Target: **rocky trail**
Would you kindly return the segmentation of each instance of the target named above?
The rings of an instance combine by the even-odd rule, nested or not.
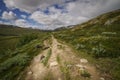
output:
[[[94,66],[90,64],[88,60],[83,58],[78,57],[74,54],[77,54],[68,46],[57,41],[57,39],[55,39],[52,35],[52,44],[50,45],[48,49],[46,49],[40,53],[40,54],[35,57],[34,58],[27,70],[27,74],[25,80],[103,80],[101,79],[100,78],[99,73]]]

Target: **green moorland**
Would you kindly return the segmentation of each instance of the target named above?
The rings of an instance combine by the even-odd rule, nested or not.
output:
[[[120,75],[119,77],[120,71],[120,10],[118,10],[105,14],[101,15],[89,21],[79,25],[74,26],[76,27],[65,29],[63,28],[59,30],[58,28],[56,31],[50,32],[38,30],[37,29],[23,28],[5,25],[0,25],[0,80],[17,80],[19,75],[20,80],[24,80],[20,77],[21,76],[25,75],[22,73],[26,67],[30,64],[30,62],[33,58],[35,56],[41,52],[44,48],[43,40],[50,39],[51,34],[55,36],[60,42],[64,42],[64,44],[66,44],[72,47],[79,57],[87,58],[91,64],[95,65],[97,69],[101,72],[102,77],[106,78],[104,79],[107,80],[120,80]],[[51,49],[48,53],[48,57],[47,58],[49,58],[51,54]],[[45,59],[44,63],[46,64],[48,61],[49,60]],[[57,59],[59,63],[59,56]]]
[[[23,28],[7,26],[8,25],[0,25],[0,80],[16,80],[17,78],[26,67],[27,66],[28,66],[30,62],[33,58],[35,56],[42,51],[43,47],[44,47],[43,42],[45,40],[49,38],[49,32],[44,32],[39,30]],[[38,44],[39,46],[37,49]]]
[[[70,29],[66,29],[54,32],[53,33],[56,38],[61,41],[64,42],[69,45],[76,51],[78,56],[85,58],[87,58],[91,63],[95,65],[97,69],[101,72],[101,74],[105,79],[106,80],[120,80],[120,45],[120,10],[116,10],[118,11],[108,13],[103,15],[99,16],[98,17],[80,25],[76,25],[76,26]],[[109,19],[113,20],[114,21],[108,24],[107,25]]]

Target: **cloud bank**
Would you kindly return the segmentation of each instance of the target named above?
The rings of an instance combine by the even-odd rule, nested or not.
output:
[[[4,11],[2,15],[2,19],[9,20],[15,20],[16,18],[16,13],[15,15],[12,11],[8,12]]]
[[[4,0],[4,2],[6,6],[9,10],[13,10],[18,9],[22,12],[24,12],[30,14],[27,18],[25,15],[21,14],[21,17],[22,19],[15,20],[15,24],[17,24],[19,26],[28,26],[32,27],[37,26],[37,28],[44,29],[53,29],[61,27],[66,26],[72,25],[79,24],[86,21],[103,13],[118,9],[120,9],[120,1],[118,0]],[[3,19],[14,20],[16,17],[15,13],[11,12],[5,12],[7,11],[3,12],[2,17]],[[37,24],[33,24],[28,21],[33,21]],[[32,26],[29,25],[32,24]],[[26,23],[27,21],[27,25]]]

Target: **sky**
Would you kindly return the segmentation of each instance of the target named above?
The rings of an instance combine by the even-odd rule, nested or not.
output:
[[[62,27],[66,27],[67,26],[79,24],[91,19],[101,14],[112,11],[118,9],[120,9],[120,0],[0,0],[0,24],[15,25],[15,26],[24,27],[29,27],[41,29],[47,30],[51,30]]]

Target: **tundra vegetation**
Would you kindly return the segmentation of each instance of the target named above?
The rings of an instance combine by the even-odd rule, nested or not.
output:
[[[112,12],[98,16],[98,17],[91,20],[80,25],[76,25],[75,27],[66,29],[59,30],[51,32],[47,31],[43,31],[35,29],[23,28],[11,26],[0,25],[0,80],[16,80],[18,77],[26,67],[30,65],[30,63],[34,56],[35,56],[41,52],[44,48],[45,47],[43,43],[44,40],[50,39],[51,35],[54,35],[54,37],[65,44],[66,44],[72,47],[75,52],[77,52],[76,56],[82,57],[88,59],[90,63],[94,64],[96,67],[100,72],[102,76],[106,78],[106,80],[120,80],[120,32],[120,19],[119,14],[120,16],[120,9],[116,11]],[[67,63],[64,63],[64,66],[60,65],[61,70],[63,73],[66,80],[70,80],[70,75],[69,70],[67,66],[66,67]],[[52,54],[51,49],[48,52],[47,56],[44,61],[44,65],[47,65],[48,59],[49,59],[51,54]],[[87,72],[85,71],[81,73],[81,76],[87,77],[91,77],[91,75]],[[49,80],[52,79],[52,74],[48,73],[47,78],[46,76],[45,80]],[[56,58],[59,64],[61,63],[61,59],[58,54],[57,58]],[[61,45],[57,46],[61,49],[64,49]],[[36,48],[37,45],[40,45],[40,48]],[[113,21],[108,21],[108,20],[112,20]]]
[[[96,18],[93,19],[80,25],[76,25],[75,27],[69,29],[59,30],[53,33],[55,37],[63,42],[64,42],[69,45],[76,51],[77,51],[77,55],[81,57],[85,57],[99,69],[103,77],[106,77],[107,80],[119,80],[120,78],[119,73],[120,75],[120,63],[119,65],[120,59],[120,24],[120,19],[119,14],[120,16],[120,10],[118,10],[105,14],[101,15]],[[105,24],[108,22],[109,20],[109,24]],[[112,23],[111,21],[112,19]]]

